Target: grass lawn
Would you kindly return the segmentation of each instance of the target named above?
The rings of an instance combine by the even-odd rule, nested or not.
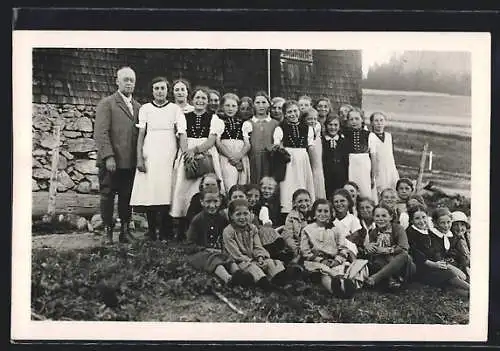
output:
[[[388,113],[392,120],[405,119],[410,122],[409,117],[413,115],[413,120],[416,121],[435,123],[439,121],[440,124],[470,125],[471,119],[471,96],[462,96],[442,94],[379,90],[363,89],[363,109],[369,114],[375,111],[380,111]]]
[[[421,155],[425,143],[429,144],[428,151],[433,151],[433,169],[446,172],[464,174],[471,174],[471,138],[453,135],[447,135],[425,131],[407,130],[391,128],[387,130],[392,134],[395,151],[395,160],[397,165],[402,165],[419,168]],[[426,170],[428,163],[428,158],[426,164]]]
[[[161,243],[138,242],[130,245],[99,246],[85,249],[64,251],[45,248],[33,249],[31,305],[32,312],[51,320],[85,320],[172,321],[233,322],[300,322],[381,323],[468,324],[469,301],[439,289],[413,283],[405,290],[395,293],[372,290],[362,290],[351,300],[339,300],[326,293],[318,286],[299,282],[287,286],[287,296],[282,292],[265,292],[255,288],[229,288],[205,273],[196,271],[183,262],[186,253],[182,247]],[[237,314],[215,296],[214,290],[226,296],[244,315]],[[115,301],[117,306],[110,307]]]

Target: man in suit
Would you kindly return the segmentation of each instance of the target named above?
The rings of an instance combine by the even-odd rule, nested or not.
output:
[[[112,243],[114,223],[113,218],[115,195],[118,195],[118,213],[121,224],[119,241],[127,243],[136,238],[130,233],[129,224],[131,217],[130,199],[134,180],[136,164],[136,148],[138,131],[136,126],[140,104],[132,98],[132,94],[134,90],[136,78],[135,73],[130,67],[123,67],[118,70],[116,82],[118,89],[115,93],[101,100],[96,108],[95,137],[98,150],[97,163],[99,170],[100,197],[100,209],[108,243]]]

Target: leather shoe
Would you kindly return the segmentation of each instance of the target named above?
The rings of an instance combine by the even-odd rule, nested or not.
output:
[[[109,226],[105,227],[106,239],[105,243],[108,244],[113,244],[113,227]]]
[[[120,242],[123,243],[129,243],[134,241],[137,239],[131,234],[130,229],[128,223],[122,223],[119,239]]]

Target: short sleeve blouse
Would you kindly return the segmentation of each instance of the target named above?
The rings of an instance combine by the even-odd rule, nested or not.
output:
[[[315,126],[313,128],[314,135],[314,139],[321,137],[322,126],[321,125],[319,122],[316,122]]]
[[[377,144],[375,139],[378,137],[372,132],[370,132],[368,139],[368,144],[369,152],[372,154],[376,153],[376,146]]]
[[[362,229],[361,223],[360,223],[359,219],[352,214],[348,213],[342,220],[335,218],[334,223],[335,227],[337,227],[343,235],[345,237],[361,229]]]
[[[214,134],[218,136],[221,136],[224,131],[225,126],[223,121],[215,114],[213,114],[212,117],[210,125],[210,129],[209,133],[210,135]]]
[[[145,129],[148,121],[148,113],[146,112],[147,104],[142,106],[141,106],[139,110],[138,122],[136,125],[136,127],[141,129]]]
[[[173,122],[175,125],[176,131],[176,135],[185,134],[187,126],[185,116],[181,108],[177,105],[173,103],[168,103],[161,107],[159,107],[152,103],[149,103],[142,106],[139,110],[138,124],[135,126],[141,129],[145,129],[149,121],[148,117],[152,114],[163,114],[164,112],[168,114],[170,119],[173,114]]]
[[[278,145],[280,145],[283,139],[283,129],[279,126],[277,126],[274,131],[273,136],[273,144]],[[309,127],[308,130],[307,141],[307,145],[310,146],[314,144],[314,131],[313,127]]]
[[[242,128],[243,139],[247,142],[250,138],[250,136],[251,132],[252,134],[253,128],[252,124],[250,120],[247,120],[243,123]]]

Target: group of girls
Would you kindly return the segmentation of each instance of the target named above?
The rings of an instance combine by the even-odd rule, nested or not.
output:
[[[468,291],[468,267],[458,268],[449,262],[451,256],[468,253],[459,233],[450,233],[451,213],[438,212],[424,227],[419,219],[427,213],[410,211],[412,201],[424,205],[407,187],[413,188],[413,182],[399,179],[393,156],[391,135],[384,131],[386,119],[382,112],[370,115],[371,132],[365,127],[363,110],[344,104],[335,115],[327,98],[320,99],[313,110],[311,98],[303,96],[296,101],[275,97],[271,101],[265,92],[258,92],[251,98],[228,93],[221,96],[217,91],[198,86],[192,90],[187,80],[179,79],[172,83],[173,102],[168,101],[169,82],[163,76],[152,80],[153,101],[142,106],[139,112],[137,156],[137,170],[132,194],[131,205],[146,212],[149,226],[147,237],[156,239],[157,213],[161,214],[159,237],[166,240],[175,230],[178,239],[182,239],[186,228],[189,241],[206,248],[195,255],[194,264],[209,270],[228,282],[245,279],[266,286],[271,281],[280,284],[302,271],[309,272],[330,291],[353,290],[367,284],[371,286],[383,283],[395,288],[408,279],[416,270],[432,282],[448,283],[458,290]],[[186,177],[186,164],[201,155],[211,158],[214,172],[194,179]],[[269,161],[270,151],[285,150],[289,157],[283,178],[278,182],[272,177],[273,167]],[[467,260],[453,257],[454,263],[466,264]],[[404,225],[409,228],[408,237]]]
[[[396,189],[384,190],[379,205],[370,198],[359,196],[359,189],[356,183],[350,182],[333,192],[332,201],[322,198],[312,201],[311,194],[305,189],[297,189],[292,193],[291,208],[282,227],[273,225],[271,200],[277,189],[277,185],[273,178],[265,176],[259,184],[233,185],[225,197],[221,192],[220,181],[215,174],[206,174],[203,178],[195,200],[201,204],[191,221],[187,233],[187,242],[198,251],[187,259],[195,267],[216,275],[229,285],[249,286],[254,284],[265,289],[276,285],[281,286],[293,280],[304,279],[318,283],[335,296],[343,298],[350,297],[360,288],[378,286],[394,290],[415,279],[437,287],[448,288],[462,296],[468,296],[470,273],[470,229],[467,216],[458,210],[452,213],[446,208],[436,208],[430,217],[422,196],[414,194],[411,180],[404,178],[399,180]],[[407,218],[406,224],[400,219]],[[190,207],[197,206],[193,201]]]

